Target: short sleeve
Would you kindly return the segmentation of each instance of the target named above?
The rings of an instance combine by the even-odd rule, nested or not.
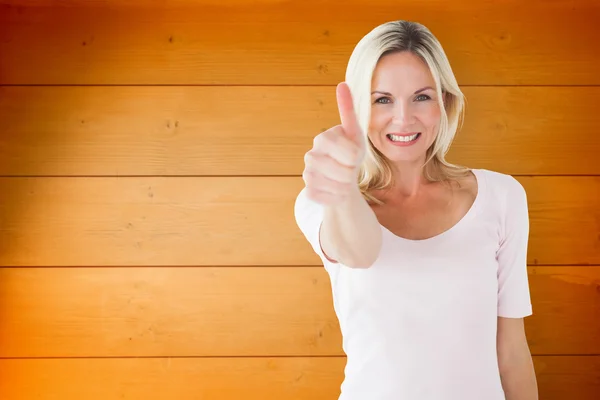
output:
[[[527,255],[529,232],[529,220],[527,196],[524,187],[514,178],[510,175],[504,202],[500,244],[496,256],[498,263],[498,317],[520,318],[532,315],[532,308],[527,267]]]
[[[312,247],[314,251],[321,259],[325,266],[328,264],[336,264],[326,257],[321,247],[320,240],[320,230],[324,215],[324,207],[320,204],[311,200],[307,195],[306,188],[303,188],[296,199],[294,207],[294,212],[296,223],[303,234]]]

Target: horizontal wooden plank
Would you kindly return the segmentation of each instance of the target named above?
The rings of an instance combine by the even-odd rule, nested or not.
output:
[[[72,399],[103,400],[132,399],[162,400],[181,399],[226,400],[241,399],[252,400],[275,399],[300,400],[330,400],[338,397],[346,357],[329,358],[257,358],[199,359],[192,358],[160,359],[44,359],[24,360],[18,359],[0,360],[0,398],[8,400],[36,400]],[[575,399],[580,400],[596,400],[600,389],[600,357],[554,356],[534,356],[533,361],[537,376],[540,399],[549,400]]]
[[[293,202],[303,183],[299,177],[225,178],[0,178],[0,266],[174,265],[315,265],[321,263],[296,226],[293,214]],[[528,261],[533,264],[600,264],[598,248],[598,228],[594,221],[598,214],[597,200],[600,189],[600,177],[520,177],[529,193],[531,212],[531,243]]]
[[[600,267],[528,267],[532,304],[534,311],[533,315],[525,319],[528,342],[532,353],[539,355],[546,354],[595,354],[600,355],[600,310]]]
[[[172,356],[303,355],[341,354],[339,330],[331,304],[330,284],[325,273],[318,268],[257,268],[168,268],[148,269],[129,268],[0,269],[3,309],[0,349],[0,357],[73,356],[145,356],[149,355]]]
[[[302,174],[304,153],[310,149],[314,135],[340,122],[333,87],[0,87],[0,117],[4,126],[0,147],[0,175],[18,176],[31,175],[297,175]],[[600,101],[600,87],[465,87],[464,91],[468,102],[464,128],[458,133],[448,155],[450,161],[469,166],[499,170],[511,174],[600,174],[600,164],[597,159],[600,149],[595,127],[600,126],[600,115],[594,108]],[[566,132],[576,132],[577,140],[567,140]]]
[[[120,0],[0,0],[0,4],[7,5],[17,8],[34,7],[48,7],[57,8],[61,7],[94,8],[101,7],[138,8],[196,8],[200,6],[207,7],[205,6],[223,5],[217,0],[170,0],[166,3],[165,0],[130,0],[124,3]],[[226,3],[232,7],[276,5],[280,0],[231,0]],[[365,4],[365,0],[330,0],[327,4],[334,5],[344,4],[355,5]],[[553,0],[548,6],[557,6],[573,5],[574,0]],[[502,4],[506,6],[514,6],[522,4],[519,0],[502,0]],[[577,5],[593,5],[596,0],[576,0]],[[393,0],[376,0],[376,4],[392,5],[398,3]],[[427,3],[443,6],[446,2],[443,0],[431,0]],[[531,0],[528,3],[537,5],[546,4],[546,0]],[[411,0],[403,0],[404,6],[411,6]]]
[[[0,178],[0,266],[44,266],[215,265],[320,265],[320,261],[296,225],[293,209],[295,198],[304,185],[301,177],[214,177],[78,178],[45,177],[41,178]],[[585,177],[518,177],[529,194],[531,228],[528,263],[540,265],[600,264],[598,221],[600,210],[597,206],[600,195],[600,176]]]
[[[528,258],[528,262],[532,264],[600,264],[600,210],[598,206],[600,197],[600,176],[588,177],[518,177],[528,194],[530,225],[530,234]]]
[[[0,357],[204,356],[278,356],[343,355],[339,325],[333,309],[330,282],[324,269],[317,267],[255,267],[185,268],[168,267],[158,268],[0,268],[0,297],[2,301],[2,327],[0,331]],[[600,267],[572,267],[529,267],[529,274],[534,315],[525,320],[530,348],[533,354],[600,354],[600,321],[597,317],[600,310]]]
[[[122,7],[114,2],[96,7],[25,7],[2,5],[0,19],[0,84],[335,84],[343,79],[347,61],[356,43],[374,27],[384,22],[399,18],[421,22],[430,28],[443,44],[459,82],[468,85],[599,85],[600,79],[596,71],[600,55],[589,49],[600,41],[600,30],[596,29],[600,6],[594,1],[510,2],[485,2],[472,1],[451,2],[406,0],[399,8],[397,0],[362,1],[321,3],[314,0],[293,3],[276,1],[237,1],[233,5],[213,0],[178,2],[178,6],[166,7],[163,2],[155,3],[156,7]]]
[[[44,360],[0,360],[0,398],[7,400],[48,400],[52,399],[71,400],[79,399],[94,400],[140,399],[149,400],[195,399],[210,400],[234,400],[242,399],[253,400],[276,399],[297,400],[316,399],[330,400],[336,398],[343,375],[344,358],[256,358],[196,359],[192,358],[168,359],[66,359]]]

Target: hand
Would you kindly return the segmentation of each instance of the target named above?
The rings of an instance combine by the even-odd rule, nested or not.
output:
[[[305,168],[302,175],[307,189],[308,198],[325,205],[333,205],[344,201],[351,195],[358,193],[358,169],[363,160],[365,153],[365,139],[354,109],[351,92],[347,84],[343,82],[336,87],[337,102],[341,123],[321,133],[314,138],[312,149],[305,154]]]

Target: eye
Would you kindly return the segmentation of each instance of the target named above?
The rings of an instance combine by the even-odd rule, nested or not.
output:
[[[431,98],[427,95],[421,94],[422,95],[418,95],[417,98],[418,101],[423,101],[428,100]]]
[[[376,98],[375,103],[385,104],[389,104],[387,103],[382,102],[379,100],[388,100],[390,99],[386,97],[382,97],[377,99]]]

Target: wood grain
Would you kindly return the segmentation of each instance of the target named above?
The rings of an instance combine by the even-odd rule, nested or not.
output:
[[[534,310],[532,315],[525,320],[528,341],[531,351],[537,355],[550,354],[600,354],[600,290],[600,267],[582,267],[569,266],[565,267],[528,267],[531,296]],[[589,338],[590,342],[586,344],[583,338]]]
[[[0,400],[233,399],[331,400],[337,397],[345,363],[327,275],[293,220],[293,202],[302,185],[303,156],[317,133],[339,122],[334,86],[343,79],[348,58],[359,39],[380,23],[400,18],[424,23],[440,39],[467,99],[467,118],[447,157],[452,162],[516,175],[528,192],[531,222],[528,268],[534,314],[525,321],[542,400],[596,400],[600,392],[600,176],[598,129],[600,42],[600,4],[597,0],[465,1],[457,2],[405,0],[346,1],[214,0],[0,0]]]
[[[334,87],[114,87],[106,86],[66,87],[35,87],[0,87],[0,119],[4,127],[0,144],[0,175],[11,176],[37,175],[97,176],[144,175],[300,175],[304,167],[304,153],[310,149],[315,135],[339,123]],[[514,175],[539,175],[600,174],[600,143],[596,130],[600,123],[600,115],[594,107],[600,102],[600,87],[466,87],[467,111],[463,129],[457,134],[448,156],[449,161],[473,167],[494,169]],[[577,132],[577,140],[568,140],[568,132]]]
[[[244,399],[253,400],[276,399],[302,400],[309,399],[335,400],[342,379],[344,358],[225,358],[207,359],[185,358],[100,359],[0,360],[0,397],[4,400],[69,400],[73,399],[100,400],[134,399],[161,400],[181,399],[224,400]]]
[[[46,177],[42,178],[0,178],[0,266],[65,266],[258,265],[320,265],[320,261],[296,225],[293,208],[296,197],[304,185],[301,177],[211,177],[83,178]],[[600,177],[518,177],[527,192],[530,208],[530,244],[528,258],[530,264],[549,265],[600,264],[599,218]]]
[[[238,1],[232,3],[205,0],[196,2],[179,2],[169,8],[163,3],[137,2],[138,7],[126,7],[114,2],[94,2],[91,6],[53,7],[54,3],[33,1],[50,7],[0,6],[0,84],[158,84],[279,85],[336,84],[343,79],[348,58],[357,42],[374,27],[389,20],[404,19],[422,22],[440,39],[459,81],[462,85],[599,85],[600,77],[593,66],[599,63],[599,53],[591,50],[600,40],[600,32],[597,28],[600,6],[594,1],[510,2],[487,2],[471,1],[451,2],[406,0],[400,8],[395,0],[382,0],[370,2],[366,13],[364,1],[319,3],[314,0],[296,3],[273,1]]]
[[[199,356],[306,355],[341,354],[339,329],[333,313],[328,277],[318,268],[173,268],[144,268],[2,269],[3,327],[1,331],[0,357],[91,356]]]
[[[317,267],[224,267],[189,268],[164,267],[159,268],[0,268],[0,292],[3,327],[0,331],[0,357],[210,356],[215,357],[250,356],[272,356],[343,355],[338,322],[333,310],[330,281],[324,269]],[[570,267],[529,267],[529,274],[534,315],[524,320],[532,354],[600,354],[600,296],[600,267]]]
[[[171,358],[93,359],[0,359],[0,398],[7,400],[46,400],[69,399],[108,400],[127,399],[167,400],[176,399],[230,400],[243,398],[249,400],[278,399],[301,400],[329,400],[337,398],[342,380],[345,357],[315,358],[227,358],[223,359]],[[540,399],[549,400],[575,399],[580,400],[596,400],[600,389],[600,356],[534,356],[533,360],[537,375]]]

